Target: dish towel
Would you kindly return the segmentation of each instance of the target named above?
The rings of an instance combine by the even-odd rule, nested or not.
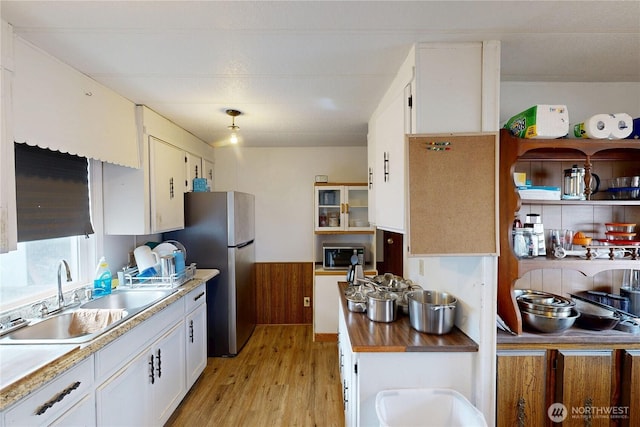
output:
[[[74,314],[69,329],[69,334],[73,336],[88,334],[96,332],[121,319],[126,315],[126,311],[122,309],[80,309],[72,313]]]

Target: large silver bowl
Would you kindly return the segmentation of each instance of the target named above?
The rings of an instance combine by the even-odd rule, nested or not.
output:
[[[559,332],[567,329],[571,327],[580,314],[575,308],[572,308],[570,316],[564,317],[557,317],[549,314],[545,315],[537,314],[521,310],[522,319],[525,325],[540,332],[546,333]]]

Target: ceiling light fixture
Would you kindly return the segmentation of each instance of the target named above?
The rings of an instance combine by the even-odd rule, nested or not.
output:
[[[227,109],[226,114],[232,117],[232,124],[228,127],[231,131],[230,142],[235,145],[238,141],[237,131],[240,129],[239,126],[235,125],[235,117],[239,116],[241,113],[240,111],[232,109]]]

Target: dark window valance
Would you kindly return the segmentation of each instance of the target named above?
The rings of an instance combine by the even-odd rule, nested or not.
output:
[[[23,144],[15,143],[17,229],[19,242],[93,234],[93,229],[91,223],[88,179],[88,162],[86,158]]]

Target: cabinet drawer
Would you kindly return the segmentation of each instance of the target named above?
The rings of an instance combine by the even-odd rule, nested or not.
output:
[[[93,372],[94,362],[93,357],[89,357],[76,366],[57,377],[48,384],[40,388],[36,392],[22,400],[6,412],[5,421],[7,426],[17,425],[32,426],[49,424],[81,400],[93,387]]]
[[[182,318],[184,314],[184,307],[183,298],[175,302],[135,327],[102,349],[95,353],[96,380],[100,382],[122,367],[124,363],[132,359],[138,353],[144,349],[164,331],[170,328],[172,324],[179,322]]]
[[[199,306],[206,302],[206,285],[203,281],[199,286],[195,288],[191,291],[185,296],[185,313],[189,313]]]

